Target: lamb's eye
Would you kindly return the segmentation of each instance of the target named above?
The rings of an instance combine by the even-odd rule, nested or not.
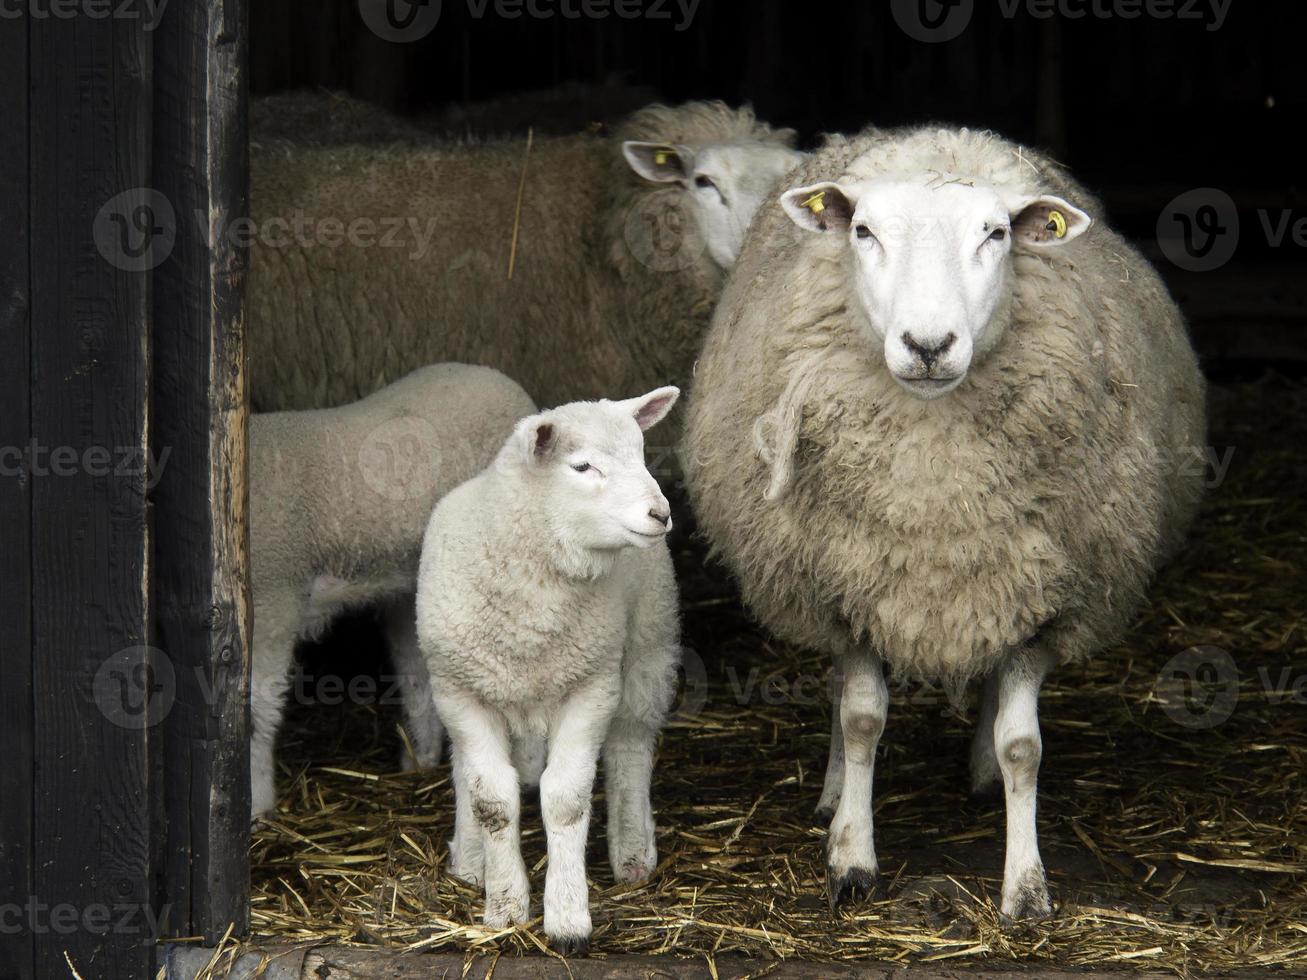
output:
[[[579,473],[584,473],[590,471],[593,467],[587,462],[583,463],[572,464],[572,469]]]
[[[989,240],[999,242],[1001,242],[1005,240],[1007,236],[1007,230],[1003,227],[997,227],[989,236]]]
[[[715,189],[716,186],[713,180],[708,176],[700,174],[695,179],[696,186],[700,188],[710,189]]]
[[[855,230],[856,234],[859,239],[869,239],[873,237],[869,227],[863,224],[857,226]]]

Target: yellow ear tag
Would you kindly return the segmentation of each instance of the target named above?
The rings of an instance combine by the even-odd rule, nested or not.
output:
[[[1056,238],[1061,239],[1066,237],[1068,230],[1068,224],[1066,218],[1060,211],[1052,210],[1049,214],[1049,219],[1046,229],[1053,232]]]
[[[825,191],[818,191],[806,200],[802,202],[802,206],[808,209],[814,214],[818,214],[825,210],[824,199]]]
[[[669,153],[664,150],[656,151],[654,159],[657,166],[663,166],[667,164],[669,157]]]

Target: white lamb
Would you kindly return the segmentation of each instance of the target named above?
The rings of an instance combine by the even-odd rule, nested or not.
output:
[[[432,708],[426,668],[415,642],[413,600],[417,563],[426,522],[437,499],[488,465],[518,420],[536,408],[517,384],[490,368],[445,363],[420,369],[357,403],[333,409],[255,415],[251,420],[250,517],[253,615],[251,776],[253,816],[263,816],[275,808],[273,749],[282,716],[296,641],[316,635],[345,607],[382,606],[397,673],[404,681],[409,733],[416,756],[409,764],[433,766],[440,757],[442,732]]]
[[[643,462],[643,432],[665,417],[680,393],[669,386],[632,400],[572,403],[522,420],[490,468],[451,493],[435,508],[424,540],[418,582],[418,635],[429,666],[439,714],[450,735],[457,806],[451,873],[486,886],[485,922],[495,928],[530,918],[529,884],[519,845],[520,786],[538,781],[549,857],[544,900],[544,928],[556,947],[567,954],[586,951],[591,930],[584,853],[597,757],[603,750],[607,791],[609,856],[616,879],[635,882],[651,874],[657,859],[649,794],[656,737],[670,704],[679,657],[676,589],[665,535],[673,525],[667,501]]]

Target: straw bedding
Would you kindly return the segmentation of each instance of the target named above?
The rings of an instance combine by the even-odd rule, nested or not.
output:
[[[823,829],[812,820],[827,749],[830,704],[824,690],[825,660],[769,641],[744,614],[719,568],[704,566],[702,545],[681,535],[676,543],[685,610],[684,638],[705,665],[689,672],[688,708],[665,733],[655,784],[661,866],[647,885],[614,887],[604,857],[602,807],[595,809],[590,854],[597,955],[630,953],[949,963],[1160,969],[1183,975],[1248,967],[1307,969],[1307,566],[1307,384],[1273,379],[1214,387],[1212,443],[1219,457],[1234,449],[1227,477],[1209,496],[1189,549],[1160,577],[1127,643],[1089,664],[1061,670],[1042,696],[1044,759],[1040,783],[1041,844],[1058,908],[1052,921],[1002,931],[996,909],[1002,869],[1003,805],[966,802],[966,761],[974,704],[955,704],[945,691],[894,683],[890,720],[877,765],[876,836],[890,898],[831,915],[824,895]],[[400,712],[391,704],[293,708],[280,752],[282,805],[276,823],[256,833],[252,854],[254,940],[326,942],[448,951],[476,948],[539,954],[545,945],[538,918],[530,928],[494,933],[478,926],[479,896],[443,873],[454,810],[447,765],[429,774],[396,774]],[[1181,686],[1158,682],[1171,658],[1195,646],[1226,651],[1236,666],[1238,700],[1183,701]],[[527,803],[523,839],[537,913],[543,884],[544,847],[538,807]],[[1197,728],[1176,720],[1207,706],[1229,718]],[[1199,681],[1233,681],[1209,649]]]

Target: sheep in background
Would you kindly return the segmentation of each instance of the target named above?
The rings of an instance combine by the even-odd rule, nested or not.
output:
[[[746,601],[763,623],[786,640],[832,653],[843,677],[826,803],[836,805],[827,843],[832,903],[872,888],[879,871],[872,834],[871,774],[889,703],[882,668],[957,686],[984,678],[983,706],[972,755],[974,789],[1004,781],[1008,841],[1000,910],[1008,919],[1048,914],[1050,906],[1035,824],[1036,782],[1041,752],[1036,696],[1051,666],[1091,655],[1122,638],[1156,568],[1182,540],[1200,499],[1204,385],[1181,315],[1152,268],[1125,240],[1082,210],[1089,197],[1053,163],[990,134],[932,128],[832,140],[799,171],[799,185],[754,226],[724,295],[695,375],[683,462],[699,524],[740,582]]]
[[[450,849],[451,873],[486,887],[485,923],[495,928],[530,919],[529,885],[519,842],[520,788],[538,781],[548,848],[543,927],[556,947],[566,954],[587,950],[591,928],[584,855],[597,759],[602,749],[605,763],[610,861],[617,881],[639,881],[657,865],[653,817],[649,796],[655,742],[674,693],[674,670],[679,660],[676,586],[665,536],[672,526],[669,505],[644,463],[643,433],[668,414],[680,392],[669,386],[632,400],[573,403],[522,420],[490,468],[445,497],[435,508],[424,539],[418,581],[418,635],[429,664],[439,714],[450,734],[456,798],[456,828]]]
[[[275,808],[273,747],[282,716],[296,641],[318,635],[337,614],[349,607],[382,606],[398,677],[403,679],[408,732],[416,755],[406,765],[431,766],[439,760],[442,732],[433,710],[426,666],[417,647],[413,595],[423,531],[433,506],[445,493],[477,473],[491,461],[518,420],[536,408],[520,387],[496,371],[483,367],[444,364],[425,367],[356,404],[327,410],[256,415],[251,419],[250,535],[253,614],[251,775],[253,816],[263,816]]]
[[[458,146],[432,143],[314,148],[253,158],[252,213],[259,232],[252,245],[247,308],[254,402],[261,410],[323,407],[355,400],[422,363],[451,360],[492,365],[508,373],[542,403],[561,403],[613,390],[644,390],[666,378],[687,380],[723,280],[720,259],[731,255],[758,199],[802,156],[792,149],[793,133],[761,124],[749,110],[711,103],[647,107],[626,121],[612,140],[588,136],[535,140],[529,154],[524,140]],[[622,148],[628,148],[653,182],[635,173]]]

